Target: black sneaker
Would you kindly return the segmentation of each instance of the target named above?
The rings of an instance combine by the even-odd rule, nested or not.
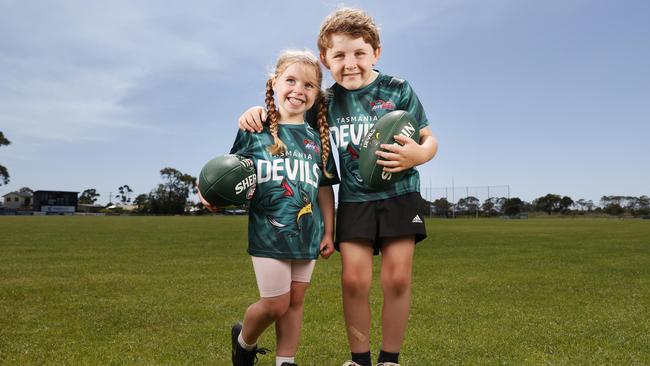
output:
[[[269,350],[263,348],[259,348],[255,347],[253,350],[249,351],[246,350],[239,344],[238,339],[240,333],[242,329],[242,322],[238,322],[233,325],[231,331],[232,353],[232,362],[233,366],[252,366],[258,361],[257,354],[266,354]]]
[[[294,363],[284,362],[280,365],[283,366],[298,366],[298,365]]]

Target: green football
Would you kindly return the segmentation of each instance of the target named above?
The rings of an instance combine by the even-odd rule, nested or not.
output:
[[[199,176],[199,182],[198,187],[201,194],[205,200],[214,206],[221,207],[244,204],[251,199],[255,191],[257,178],[253,160],[237,155],[230,154],[217,157],[207,162],[202,169]]]
[[[389,173],[383,171],[383,166],[377,164],[377,160],[381,159],[374,153],[378,150],[381,150],[380,144],[392,144],[396,142],[393,136],[398,135],[404,135],[418,142],[419,140],[419,133],[418,124],[415,120],[412,115],[405,111],[397,110],[388,113],[379,119],[363,138],[359,154],[359,169],[360,175],[366,185],[374,189],[384,189],[403,177],[407,170],[397,173]]]

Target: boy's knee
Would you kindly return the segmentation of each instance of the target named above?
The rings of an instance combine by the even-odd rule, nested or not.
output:
[[[381,279],[383,292],[394,295],[401,295],[409,291],[411,286],[411,277],[409,273],[399,272],[394,272],[392,273],[382,273]]]
[[[369,293],[371,283],[365,278],[354,273],[347,273],[342,276],[342,286],[343,290],[346,294],[353,295],[365,295]]]

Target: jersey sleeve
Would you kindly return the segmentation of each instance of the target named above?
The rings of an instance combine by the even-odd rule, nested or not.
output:
[[[420,129],[428,126],[429,124],[428,120],[423,107],[417,95],[413,89],[407,81],[402,82],[402,88],[400,98],[400,104],[397,109],[408,111],[412,115],[419,124]]]
[[[229,154],[234,154],[249,157],[252,155],[251,133],[247,131],[238,130],[235,140]]]

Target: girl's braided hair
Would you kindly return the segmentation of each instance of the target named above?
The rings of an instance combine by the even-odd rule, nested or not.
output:
[[[291,65],[295,63],[299,63],[303,65],[312,67],[316,72],[318,85],[316,87],[320,88],[323,76],[318,59],[310,51],[306,51],[289,50],[282,53],[278,58],[274,72],[266,82],[265,102],[268,115],[267,121],[269,128],[274,140],[273,144],[267,147],[268,151],[273,155],[279,155],[286,151],[286,146],[279,137],[279,128],[278,123],[280,118],[280,114],[275,105],[273,86],[275,80]],[[329,128],[327,118],[327,95],[321,90],[318,95],[314,104],[318,110],[317,115],[317,119],[322,149],[321,156],[323,167],[322,171],[326,177],[331,178],[332,174],[327,171],[327,163],[331,150],[330,145]]]

